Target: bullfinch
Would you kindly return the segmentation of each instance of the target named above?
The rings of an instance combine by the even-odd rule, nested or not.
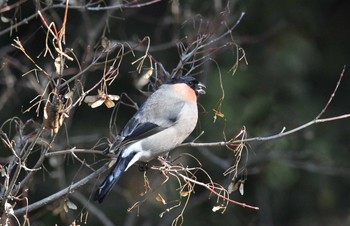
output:
[[[200,94],[205,94],[204,85],[191,76],[181,76],[170,79],[151,95],[148,98],[134,115],[127,123],[114,142],[110,147],[110,152],[116,153],[116,161],[112,170],[96,191],[93,198],[101,203],[106,196],[108,194],[124,172],[132,165],[138,161],[147,162],[170,151],[179,145],[189,136],[196,126],[198,118],[197,97]]]

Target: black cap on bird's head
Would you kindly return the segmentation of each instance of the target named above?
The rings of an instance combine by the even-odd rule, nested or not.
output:
[[[173,84],[184,83],[188,85],[190,87],[195,91],[196,95],[201,95],[206,93],[204,89],[206,88],[206,86],[198,81],[197,79],[191,76],[177,76],[179,77],[175,77],[167,81],[167,84]]]

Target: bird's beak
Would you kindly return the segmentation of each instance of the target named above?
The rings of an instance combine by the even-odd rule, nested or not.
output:
[[[198,95],[202,95],[206,93],[207,92],[203,89],[206,89],[206,86],[203,84],[199,82],[199,83],[196,85],[195,90]]]

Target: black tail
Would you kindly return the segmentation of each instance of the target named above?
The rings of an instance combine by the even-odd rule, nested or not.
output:
[[[131,160],[133,156],[131,155],[123,159],[121,156],[120,156],[115,165],[113,169],[101,184],[96,191],[93,198],[94,201],[98,200],[100,204],[108,194],[119,179],[126,168],[128,164]]]

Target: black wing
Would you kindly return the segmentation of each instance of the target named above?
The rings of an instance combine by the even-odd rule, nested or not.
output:
[[[145,103],[141,106],[139,110],[128,122],[120,133],[116,141],[113,145],[113,150],[117,149],[121,146],[127,144],[158,133],[171,126],[176,122],[181,111],[184,105],[183,101],[177,97],[168,92],[165,97],[163,92],[158,92],[158,90],[150,96]]]

